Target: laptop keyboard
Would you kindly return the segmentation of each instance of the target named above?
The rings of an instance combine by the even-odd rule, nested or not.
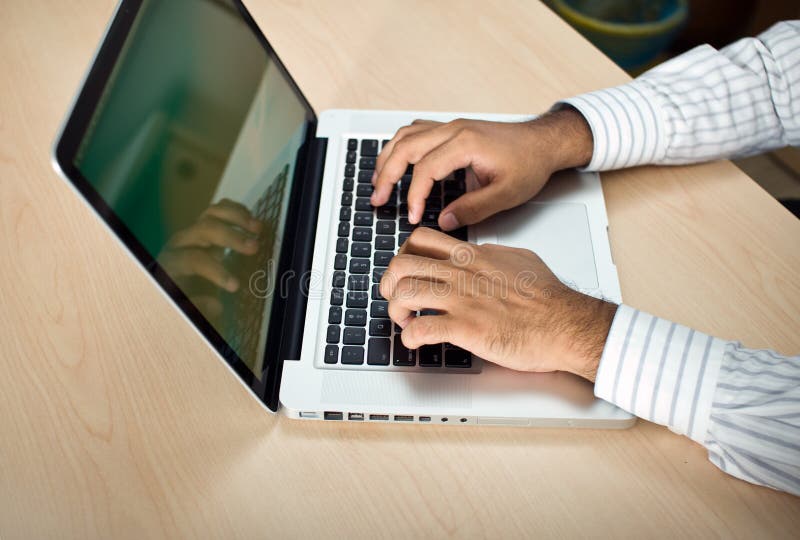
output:
[[[369,202],[373,189],[371,181],[380,147],[387,142],[374,139],[348,139],[341,193],[335,254],[332,261],[333,273],[327,317],[326,345],[323,358],[326,367],[356,366],[407,370],[421,368],[467,370],[473,368],[472,355],[467,351],[449,344],[427,345],[411,351],[402,344],[399,327],[392,323],[388,314],[388,302],[380,295],[379,283],[391,260],[416,226],[408,222],[407,195],[413,167],[409,167],[394,189],[387,205],[374,209]],[[436,183],[427,201],[420,225],[438,230],[438,217],[442,208],[466,191],[464,170],[459,170],[449,178]],[[448,233],[462,240],[467,240],[467,228]]]

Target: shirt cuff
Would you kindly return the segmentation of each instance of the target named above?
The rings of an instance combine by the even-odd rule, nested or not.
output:
[[[652,163],[660,160],[666,155],[667,145],[667,135],[665,131],[665,122],[659,104],[661,98],[647,81],[635,80],[627,84],[580,95],[559,102],[553,107],[556,109],[568,105],[576,109],[583,115],[590,127],[594,141],[592,158],[589,164],[582,170],[591,171],[599,171],[623,168]]]
[[[595,395],[641,418],[661,424],[702,444],[705,440],[720,367],[727,342],[627,306],[619,305],[600,361],[595,387]]]

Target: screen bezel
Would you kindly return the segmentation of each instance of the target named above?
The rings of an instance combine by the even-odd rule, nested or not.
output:
[[[168,296],[251,391],[273,412],[279,407],[279,389],[284,358],[280,356],[283,321],[282,314],[286,308],[287,297],[273,296],[268,334],[274,344],[265,350],[264,369],[260,378],[255,376],[237,354],[180,289],[74,164],[79,147],[105,91],[107,85],[142,5],[143,0],[120,0],[97,53],[54,146],[53,155],[54,164],[65,179],[69,181]],[[263,47],[268,58],[277,66],[304,107],[306,114],[306,137],[298,155],[288,207],[285,231],[291,231],[302,225],[298,222],[303,180],[307,170],[308,149],[315,137],[317,117],[313,109],[241,1],[232,0],[232,4]],[[277,269],[278,275],[289,270],[293,260],[293,244],[286,241],[279,256]]]

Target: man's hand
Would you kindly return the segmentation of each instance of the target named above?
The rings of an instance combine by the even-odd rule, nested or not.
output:
[[[425,203],[434,183],[445,178],[456,169],[467,168],[469,184],[473,189],[443,209],[439,218],[439,226],[447,231],[476,223],[498,212],[522,204],[538,193],[553,173],[562,169],[583,165],[590,161],[593,148],[591,131],[580,113],[572,109],[564,109],[527,122],[507,123],[470,120],[457,120],[445,124],[421,120],[400,129],[378,155],[373,183],[375,187],[371,202],[375,207],[385,204],[393,187],[403,175],[409,164],[414,164],[414,169],[408,194],[409,222],[418,223],[424,211]]]
[[[402,327],[402,341],[407,348],[415,349],[423,345],[450,342],[488,360],[512,369],[524,371],[568,371],[593,381],[617,305],[576,292],[562,284],[537,255],[530,251],[490,244],[476,245],[459,241],[445,234],[425,227],[414,231],[391,262],[380,284],[381,294],[388,299],[390,318]],[[415,312],[434,309],[438,314],[415,316]]]

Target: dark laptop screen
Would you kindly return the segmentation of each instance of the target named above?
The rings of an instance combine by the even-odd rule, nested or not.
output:
[[[257,378],[261,378],[279,254],[285,241],[286,216],[299,149],[306,139],[308,111],[277,64],[273,62],[235,3],[225,0],[144,0],[141,5],[91,121],[79,143],[73,164],[134,236]]]

